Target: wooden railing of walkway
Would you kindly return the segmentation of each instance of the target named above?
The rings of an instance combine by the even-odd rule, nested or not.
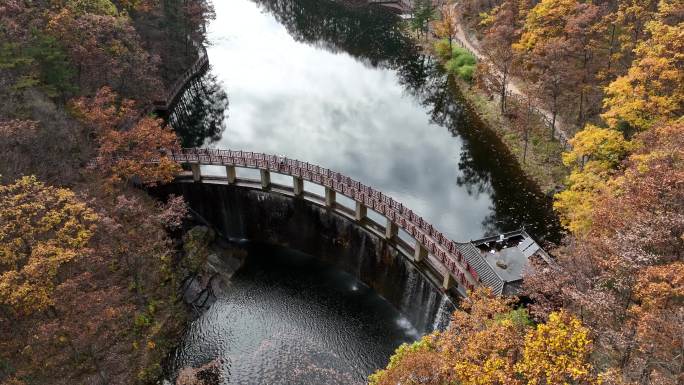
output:
[[[362,226],[382,236],[393,243],[416,264],[429,267],[440,275],[443,289],[448,290],[457,282],[456,288],[461,296],[480,285],[491,286],[495,293],[501,292],[502,284],[490,266],[484,261],[471,243],[459,243],[451,240],[429,223],[399,202],[381,192],[344,175],[316,165],[280,156],[250,152],[214,149],[186,149],[170,153],[169,157],[179,163],[190,166],[191,170],[179,176],[179,181],[231,184],[271,191],[295,197],[301,197],[345,215]],[[260,180],[237,178],[236,168],[260,169]],[[271,183],[270,172],[293,177],[292,187]],[[201,166],[225,166],[225,175],[202,175]],[[304,180],[325,187],[325,197],[304,190]],[[386,218],[386,225],[377,224],[367,217],[367,209],[373,210]],[[356,202],[353,209],[336,202],[336,194],[341,194]],[[397,229],[401,229],[415,240],[414,246],[400,240]]]
[[[175,81],[173,87],[167,91],[163,97],[153,102],[148,108],[143,111],[143,115],[148,115],[154,112],[165,112],[173,108],[174,104],[183,93],[188,83],[205,72],[209,66],[209,58],[205,47],[201,44],[197,44],[198,53],[198,57],[192,65],[186,70],[182,76]]]

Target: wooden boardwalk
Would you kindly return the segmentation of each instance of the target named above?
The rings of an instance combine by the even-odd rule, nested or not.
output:
[[[182,76],[175,81],[173,87],[164,94],[159,100],[155,100],[152,104],[143,110],[141,115],[145,116],[154,113],[166,113],[171,110],[180,96],[182,96],[187,86],[191,81],[205,73],[209,67],[209,60],[206,48],[200,44],[198,46],[198,57],[192,65],[184,72]]]

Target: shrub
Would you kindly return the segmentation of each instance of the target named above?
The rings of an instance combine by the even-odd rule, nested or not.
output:
[[[445,61],[449,60],[452,56],[452,52],[453,52],[447,39],[442,39],[435,42],[434,47],[435,51],[437,55],[440,60]]]
[[[457,70],[458,72],[459,67],[455,59],[449,59],[444,65],[445,70],[451,74],[456,74]]]
[[[475,57],[471,54],[470,53],[466,53],[464,54],[454,55],[453,57],[459,67],[466,66],[472,66],[476,65],[477,61]]]
[[[472,81],[477,62],[476,57],[465,49],[460,47],[454,47],[452,50],[452,57],[445,64],[446,71],[468,82]]]
[[[140,313],[135,316],[134,323],[135,328],[139,331],[146,327],[150,325],[152,321],[147,315],[143,313]]]
[[[462,47],[455,45],[454,45],[452,49],[452,57],[455,57],[468,55],[472,56],[468,50]]]
[[[475,67],[474,65],[467,65],[463,66],[459,65],[457,59],[450,59],[445,65],[445,69],[451,74],[457,76],[467,82],[471,82],[473,78]]]
[[[475,66],[471,65],[465,65],[467,66],[463,66],[458,69],[457,74],[463,80],[468,82],[472,82],[473,76],[475,70]]]

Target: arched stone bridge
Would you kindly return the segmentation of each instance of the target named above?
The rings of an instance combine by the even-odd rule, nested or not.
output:
[[[212,149],[184,149],[170,154],[171,158],[181,164],[190,166],[191,171],[187,171],[179,176],[179,181],[190,181],[198,183],[224,183],[259,189],[303,199],[327,208],[352,220],[367,230],[383,237],[420,268],[429,269],[441,277],[443,290],[455,289],[460,295],[465,296],[469,290],[481,285],[490,286],[496,295],[502,293],[503,284],[491,267],[481,256],[477,248],[471,243],[460,243],[449,239],[432,225],[404,205],[379,191],[341,174],[316,165],[280,156],[252,152]],[[236,168],[260,169],[260,180],[237,178]],[[304,180],[325,187],[325,195],[321,196],[304,190]],[[201,166],[225,166],[225,175],[203,175],[201,168]],[[279,185],[271,182],[271,172],[292,177],[292,185]],[[355,207],[351,208],[336,202],[336,194],[344,195],[355,202]],[[385,217],[386,224],[376,223],[367,216],[368,208]],[[399,228],[415,240],[413,245],[400,238]]]

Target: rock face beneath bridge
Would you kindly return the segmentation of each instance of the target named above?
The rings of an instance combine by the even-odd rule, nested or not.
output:
[[[406,316],[418,331],[423,332],[445,326],[453,306],[438,288],[438,283],[433,282],[381,237],[358,226],[351,220],[324,208],[303,200],[243,187],[204,183],[177,183],[157,189],[164,195],[172,193],[184,196],[191,208],[203,217],[225,236],[231,238],[241,238],[281,245],[315,256],[353,275],[384,297]]]

